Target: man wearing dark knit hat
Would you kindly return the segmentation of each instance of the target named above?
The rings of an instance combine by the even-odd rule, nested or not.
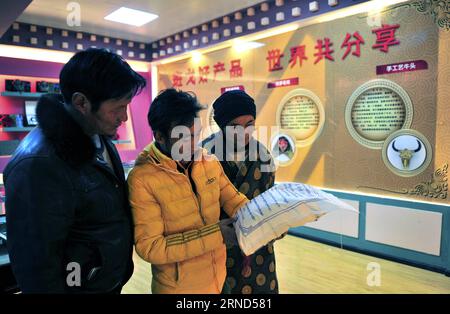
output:
[[[272,158],[267,148],[251,136],[255,128],[256,108],[254,100],[245,91],[238,90],[225,92],[213,103],[214,119],[221,130],[203,141],[203,145],[211,154],[215,154],[220,160],[225,173],[237,189],[251,199],[262,193],[274,185],[275,177]],[[275,257],[273,243],[269,243],[250,256],[245,256],[238,246],[227,247],[227,277],[226,284],[232,294],[271,294],[278,293],[278,285],[276,273]],[[221,219],[227,218],[226,212],[221,211]]]
[[[220,128],[223,129],[227,126],[227,124],[236,118],[245,116],[247,121],[252,121],[254,126],[254,121],[256,117],[256,108],[254,100],[248,94],[241,90],[235,90],[226,92],[219,97],[213,104],[214,112],[214,119]]]

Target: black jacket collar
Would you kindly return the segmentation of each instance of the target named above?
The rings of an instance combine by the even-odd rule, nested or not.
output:
[[[95,146],[92,140],[82,129],[76,122],[67,112],[64,107],[63,99],[61,95],[53,94],[48,94],[41,97],[38,102],[36,110],[36,114],[39,125],[44,135],[51,143],[54,146],[56,154],[65,161],[74,166],[78,166],[95,159]]]
[[[61,95],[53,94],[42,95],[38,102],[36,110],[36,114],[39,125],[44,135],[54,148],[57,155],[62,159],[72,166],[80,166],[90,162],[101,163],[96,162],[96,147],[91,137],[85,134],[81,127],[69,114],[64,107],[63,99]],[[109,154],[114,168],[114,172],[110,172],[120,178],[124,176],[121,161],[116,149],[110,138],[104,136],[100,136]]]

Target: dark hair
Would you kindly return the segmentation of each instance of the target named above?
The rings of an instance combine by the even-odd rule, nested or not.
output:
[[[124,59],[118,55],[105,49],[93,48],[76,53],[64,66],[60,74],[60,82],[61,92],[66,103],[71,103],[72,95],[76,92],[80,92],[84,94],[92,104],[92,111],[97,112],[102,102],[112,99],[121,99],[125,97],[129,94],[133,97],[141,92],[146,85],[146,80],[132,69]]]
[[[169,131],[174,127],[178,125],[191,126],[197,116],[198,118],[198,112],[206,108],[199,104],[195,95],[195,94],[170,88],[162,91],[160,93],[153,101],[151,105],[147,116],[149,125],[153,131],[153,132],[158,131],[162,132],[165,136],[169,136]]]

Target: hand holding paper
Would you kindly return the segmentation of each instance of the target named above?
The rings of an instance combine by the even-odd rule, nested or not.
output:
[[[234,225],[239,244],[242,250],[246,255],[250,255],[263,246],[287,232],[289,228],[301,226],[317,220],[322,216],[332,211],[341,210],[348,210],[358,214],[358,211],[346,203],[332,195],[312,186],[299,183],[284,183],[279,184],[256,197],[249,202],[242,208],[237,213]]]

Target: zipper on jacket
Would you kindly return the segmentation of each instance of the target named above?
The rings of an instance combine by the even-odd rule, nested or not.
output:
[[[205,227],[207,223],[202,214],[202,210],[199,199],[197,193],[195,193],[192,187],[192,183],[189,177],[185,172],[181,173],[179,170],[175,171],[162,167],[159,168],[163,170],[171,173],[175,175],[183,176],[184,178],[188,180],[191,191],[195,201],[199,209],[199,214],[201,218],[204,225]],[[195,181],[194,178],[193,181]]]
[[[216,261],[215,253],[216,252],[212,251],[210,253],[212,261],[213,271],[214,281],[217,288],[218,293],[219,293],[223,292],[219,285],[217,272]],[[197,202],[199,210],[199,213],[202,219],[204,224],[206,225],[206,222],[202,214],[202,208],[200,204],[200,200],[198,196],[198,193],[195,193],[191,183],[191,188],[192,192],[195,196],[195,198]],[[198,185],[194,177],[189,176],[189,168],[185,170],[185,175],[189,181],[190,183],[192,178],[192,181],[197,188]],[[191,163],[190,167],[194,165],[192,164]]]
[[[185,169],[184,173],[180,173],[179,171],[172,171],[163,167],[160,167],[164,170],[171,172],[175,174],[182,175],[188,180],[191,191],[194,196],[194,199],[199,209],[199,214],[202,220],[204,225],[206,225],[206,221],[202,214],[202,208],[200,203],[201,203],[197,193],[195,193],[190,179],[189,172],[186,174],[187,169]],[[214,281],[219,292],[220,293],[222,292],[222,288],[220,288],[217,276],[216,261],[216,259],[214,251],[211,251],[210,254],[212,259],[213,273],[214,277]],[[176,269],[178,278],[179,276],[179,266],[177,262],[176,264]],[[195,182],[195,180],[192,176],[192,180],[197,187],[197,182]],[[189,166],[193,166],[193,162],[192,164]],[[226,272],[226,267],[225,270]]]
[[[190,184],[191,191],[192,193],[195,197],[194,197],[199,210],[199,214],[201,218],[204,225],[206,226],[207,224],[202,212],[201,202],[198,196],[198,193],[194,192],[194,190],[192,186],[192,183],[197,184],[192,176],[192,181],[191,183],[188,167],[188,169],[185,169],[184,175],[185,175]],[[193,164],[189,165],[192,166]]]

